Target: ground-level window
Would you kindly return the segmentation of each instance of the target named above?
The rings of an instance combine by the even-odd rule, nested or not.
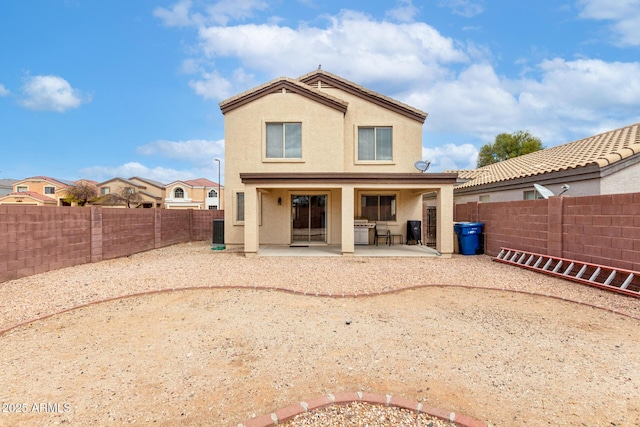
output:
[[[377,161],[388,160],[392,160],[392,127],[360,127],[358,130],[358,160],[363,161],[372,160]]]
[[[266,158],[302,158],[301,144],[302,142],[301,123],[266,123]]]
[[[217,206],[215,205],[208,205],[208,210],[217,210]]]
[[[370,221],[396,221],[396,195],[363,195],[361,199],[361,216],[366,218]]]
[[[236,220],[239,221],[244,221],[244,193],[242,192],[238,192],[240,193],[236,193]]]
[[[490,195],[480,195],[479,198],[479,202],[486,202],[484,203],[490,202]]]
[[[541,195],[535,190],[528,190],[523,192],[523,200],[530,200],[543,199],[542,195]]]
[[[47,186],[45,187],[44,188],[44,194],[55,194],[55,187]]]

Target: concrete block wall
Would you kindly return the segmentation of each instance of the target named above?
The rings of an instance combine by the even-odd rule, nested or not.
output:
[[[91,219],[89,210],[70,207],[45,207],[0,205],[0,282],[40,273],[47,271],[91,262]]]
[[[199,240],[211,241],[213,218],[223,218],[223,211],[175,211],[163,209],[118,209],[95,207],[49,207],[0,205],[0,282],[11,280],[56,269],[128,255],[177,243]]]
[[[214,219],[224,219],[224,210],[192,210],[193,217],[192,222],[192,240],[197,241],[212,241],[213,239],[212,228]]]
[[[128,255],[156,248],[155,231],[155,223],[156,217],[154,209],[102,209],[102,247],[103,259],[111,259]]]
[[[596,264],[608,265],[629,270],[640,271],[640,192],[630,194],[618,194],[564,199],[563,238],[563,251],[566,257]]]
[[[457,205],[455,211],[455,221],[476,221],[485,223],[484,231],[486,235],[485,251],[488,255],[497,256],[501,247],[506,247],[636,271],[640,271],[640,193],[577,197],[553,197],[547,200],[539,200],[487,203],[474,202]]]

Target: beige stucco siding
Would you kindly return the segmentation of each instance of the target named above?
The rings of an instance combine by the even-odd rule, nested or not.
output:
[[[324,88],[322,90],[333,96],[343,99],[350,104],[344,119],[344,172],[415,172],[414,163],[422,158],[422,145],[415,142],[422,141],[422,123],[384,108],[338,89]],[[393,130],[393,160],[389,162],[382,162],[378,161],[362,162],[357,161],[357,142],[358,128],[370,126],[391,126]]]
[[[601,194],[610,194],[631,193],[640,192],[640,163],[635,164],[624,168],[602,178],[601,183]]]

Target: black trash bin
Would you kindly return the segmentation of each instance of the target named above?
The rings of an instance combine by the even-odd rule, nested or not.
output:
[[[408,220],[407,223],[407,237],[406,242],[407,246],[411,241],[416,241],[416,244],[422,244],[421,221],[417,220]]]
[[[213,222],[213,233],[212,242],[213,244],[224,245],[224,220],[222,219],[214,219]]]

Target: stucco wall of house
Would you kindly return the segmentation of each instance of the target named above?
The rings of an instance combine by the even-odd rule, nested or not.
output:
[[[291,93],[278,93],[265,96],[226,113],[225,118],[225,184],[224,205],[231,208],[231,213],[235,219],[237,207],[234,200],[238,191],[242,192],[244,187],[240,179],[240,172],[338,172],[343,170],[344,160],[343,140],[344,130],[343,114],[339,111],[299,95]],[[266,132],[266,122],[302,122],[302,159],[265,159]],[[225,243],[229,245],[242,245],[244,241],[244,228],[242,223],[225,220]],[[272,239],[267,233],[263,239]],[[267,232],[268,227],[261,227]],[[268,204],[261,207],[268,208]]]
[[[524,200],[524,195],[525,191],[531,191],[535,189],[532,183],[526,184],[514,184],[506,190],[500,191],[487,191],[483,192],[479,191],[472,194],[461,194],[457,193],[455,196],[455,204],[474,202],[479,202],[481,196],[489,195],[489,202],[503,202]],[[599,195],[601,191],[599,179],[592,179],[577,181],[571,181],[569,180],[551,183],[546,182],[543,178],[535,182],[550,189],[554,194],[558,195],[562,190],[562,184],[569,184],[571,189],[563,195],[577,197],[595,195]]]
[[[604,176],[601,181],[602,194],[610,194],[631,193],[640,192],[640,161],[623,169],[618,170],[611,174]]]
[[[348,102],[349,106],[344,118],[344,172],[383,172],[406,173],[417,172],[413,164],[417,161],[422,160],[422,123],[340,90],[336,88],[323,88],[324,92]],[[393,130],[393,160],[388,162],[363,162],[357,160],[357,142],[358,128],[365,126],[391,126]]]

